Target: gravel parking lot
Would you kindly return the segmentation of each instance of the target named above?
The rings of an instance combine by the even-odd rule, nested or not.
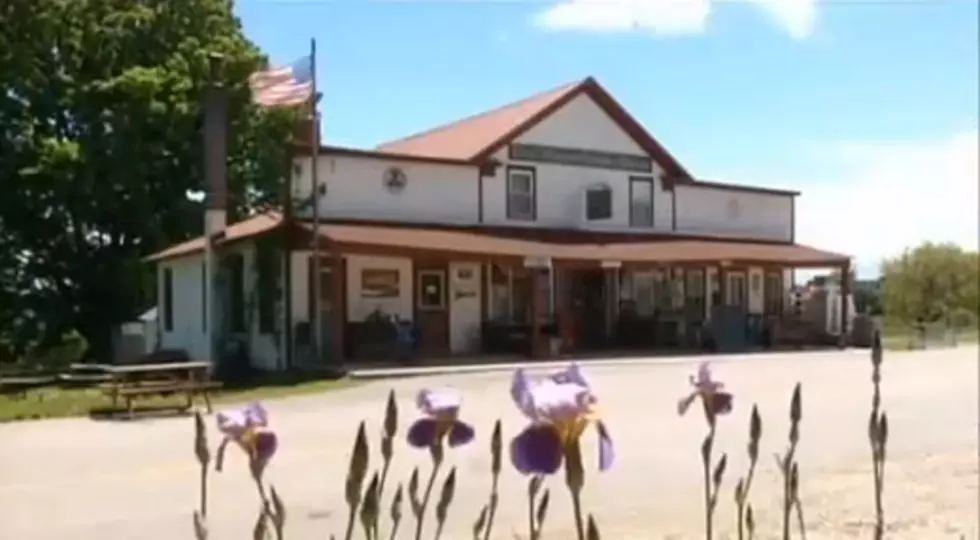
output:
[[[192,451],[193,422],[185,417],[121,422],[68,419],[0,425],[0,538],[51,540],[174,540],[192,537],[190,516],[197,499],[197,473]],[[779,484],[772,455],[784,449],[788,424],[787,409],[794,382],[802,381],[804,414],[800,452],[802,492],[809,539],[868,538],[873,514],[869,452],[865,429],[870,403],[870,366],[866,351],[713,357],[715,372],[735,395],[735,411],[721,422],[716,449],[731,453],[717,517],[719,539],[733,535],[732,485],[745,468],[745,444],[751,403],[758,403],[763,419],[762,457],[752,496],[763,538],[774,538],[778,527]],[[367,419],[372,436],[379,434],[385,396],[391,387],[399,394],[403,428],[414,414],[413,395],[419,387],[450,385],[465,393],[463,416],[477,427],[477,442],[447,456],[460,472],[457,494],[443,538],[468,540],[470,527],[486,498],[489,485],[488,437],[495,418],[503,419],[505,434],[514,435],[524,423],[509,401],[509,373],[484,373],[379,381],[326,394],[285,399],[267,404],[282,446],[267,474],[287,502],[289,539],[322,539],[342,532],[344,522],[343,483],[350,446],[359,419]],[[952,350],[885,354],[883,393],[891,428],[885,502],[889,539],[977,539],[978,477],[978,349],[967,347]],[[605,540],[702,537],[699,450],[704,428],[701,416],[677,417],[676,399],[687,390],[687,376],[703,358],[692,357],[681,360],[585,367],[599,393],[603,412],[616,441],[618,462],[612,471],[587,477],[585,507],[597,516]],[[211,539],[248,539],[257,507],[255,492],[238,452],[230,452],[225,472],[212,478]],[[504,539],[525,538],[524,479],[507,469],[502,479],[502,498],[494,537]],[[573,538],[568,499],[560,476],[548,482],[554,497],[544,537],[562,540]],[[391,479],[405,482],[414,464],[427,471],[426,454],[398,444]],[[409,538],[411,523],[405,523],[398,538]]]

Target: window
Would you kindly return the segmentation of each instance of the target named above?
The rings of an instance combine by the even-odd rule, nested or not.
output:
[[[686,283],[685,288],[686,304],[691,307],[700,308],[704,306],[704,301],[705,293],[704,288],[705,282],[704,270],[699,269],[695,270],[688,270],[685,274]]]
[[[202,261],[201,266],[201,311],[202,331],[206,333],[208,326],[208,280],[207,263]]]
[[[246,316],[244,272],[244,259],[242,255],[237,253],[228,255],[224,260],[224,264],[228,278],[228,291],[229,313],[230,331],[240,333],[246,331]]]
[[[531,304],[533,291],[531,269],[519,267],[509,267],[491,264],[487,273],[487,284],[490,298],[487,306],[488,314],[488,319],[500,323],[528,324],[531,320]],[[554,314],[554,307],[552,286],[554,277],[553,272],[545,282],[549,299],[546,310],[550,316]]]
[[[168,332],[173,330],[174,319],[173,314],[173,271],[170,267],[164,269],[163,274],[163,289],[162,308],[163,324],[164,330]]]
[[[607,186],[597,186],[588,189],[586,193],[586,218],[588,221],[610,219],[612,216],[612,190]]]
[[[635,227],[653,227],[653,179],[649,177],[631,177],[629,186],[630,206],[630,226]]]
[[[440,270],[420,270],[417,275],[417,305],[419,309],[428,310],[440,310],[445,308],[446,300],[446,296],[445,283],[446,277],[444,272]]]
[[[506,210],[507,218],[511,220],[533,221],[536,217],[536,188],[535,169],[527,167],[509,167],[507,172],[506,199]]]

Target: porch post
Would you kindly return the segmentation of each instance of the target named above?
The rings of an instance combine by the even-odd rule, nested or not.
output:
[[[333,356],[335,364],[342,364],[344,360],[345,343],[346,299],[346,284],[347,278],[344,257],[335,246],[331,246],[330,253],[330,263],[332,271],[331,280],[331,301],[332,307],[331,311],[332,341]]]
[[[574,348],[574,326],[572,318],[570,295],[571,289],[569,272],[567,268],[560,266],[555,266],[554,270],[556,273],[555,285],[556,319],[558,335],[561,341],[561,349],[563,353],[571,352]]]
[[[840,326],[839,347],[844,348],[848,346],[849,342],[849,304],[848,300],[850,296],[851,284],[851,270],[850,259],[840,266],[841,275],[840,292],[841,296],[840,309]]]
[[[530,356],[535,359],[547,357],[547,341],[542,334],[543,320],[546,315],[547,298],[545,294],[545,273],[539,268],[530,268],[532,292],[531,293],[531,319]]]

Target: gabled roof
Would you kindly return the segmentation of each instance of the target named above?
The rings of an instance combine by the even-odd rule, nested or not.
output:
[[[376,148],[380,152],[446,160],[463,160],[481,164],[503,147],[580,95],[587,95],[663,168],[669,177],[678,180],[692,180],[690,173],[662,146],[591,76],[581,81],[565,85],[486,112],[400,139],[381,144]]]

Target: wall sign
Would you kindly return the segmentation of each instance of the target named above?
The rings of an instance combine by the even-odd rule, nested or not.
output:
[[[651,159],[646,156],[580,149],[531,144],[511,144],[509,148],[509,157],[513,160],[517,160],[578,166],[639,172],[651,172],[653,168]]]
[[[551,268],[552,262],[550,257],[542,256],[530,256],[524,258],[524,267],[527,268],[543,269],[547,269]]]

